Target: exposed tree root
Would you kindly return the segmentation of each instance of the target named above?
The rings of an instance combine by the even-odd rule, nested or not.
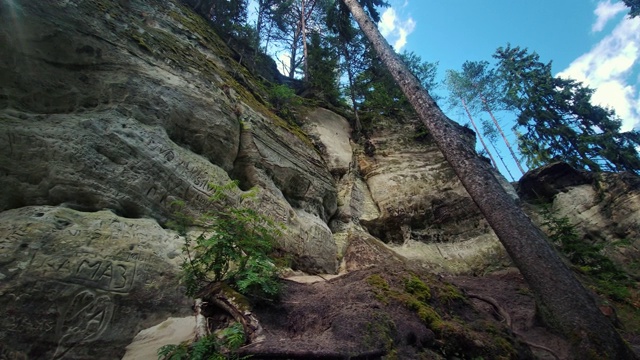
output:
[[[467,293],[469,294],[465,294],[470,298],[474,298],[485,302],[492,306],[497,313],[504,319],[508,327],[512,330],[512,323],[510,315],[500,306],[496,300],[490,297],[477,294]]]
[[[196,309],[198,305],[197,300],[204,299],[209,303],[225,311],[236,321],[242,325],[246,336],[249,342],[258,341],[262,332],[262,328],[257,318],[252,313],[245,297],[222,282],[213,283],[204,288],[198,295],[196,302]]]
[[[531,342],[524,338],[524,336],[513,329],[512,325],[512,321],[510,316],[507,311],[502,308],[496,300],[488,296],[478,295],[480,294],[466,293],[467,297],[474,298],[487,303],[492,306],[497,313],[504,319],[508,327],[515,335],[519,337],[521,341],[531,347],[537,348],[548,352],[557,359],[561,359],[559,355],[557,354],[551,349],[542,345],[536,344]]]
[[[206,317],[202,314],[203,306],[206,306],[206,303],[203,302],[201,298],[197,298],[194,303],[194,307],[196,326],[195,331],[196,333],[195,337],[195,341],[196,341],[209,335],[209,330],[207,325],[208,323]]]

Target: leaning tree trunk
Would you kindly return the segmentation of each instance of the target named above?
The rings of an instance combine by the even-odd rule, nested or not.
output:
[[[622,339],[613,326],[600,311],[591,295],[574,276],[550,245],[545,236],[530,220],[501,186],[488,167],[465,141],[452,122],[447,118],[427,92],[394,52],[356,0],[343,0],[389,70],[411,103],[467,191],[478,206],[535,294],[540,314],[549,325],[561,331],[572,343],[577,358],[638,359]]]

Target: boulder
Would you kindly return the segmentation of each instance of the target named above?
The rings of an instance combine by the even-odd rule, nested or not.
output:
[[[517,190],[518,194],[523,200],[532,201],[539,201],[546,202],[551,200],[558,193],[567,191],[571,187],[583,185],[592,183],[593,179],[591,174],[585,171],[581,171],[574,168],[569,164],[561,162],[556,162],[529,171],[517,182]]]
[[[60,207],[31,206],[0,213],[0,306],[5,314],[0,319],[0,347],[3,353],[17,354],[15,358],[113,359],[122,357],[125,347],[141,329],[150,327],[171,316],[183,316],[188,315],[190,302],[185,296],[177,275],[183,239],[175,234],[160,227],[154,220],[122,218],[107,210],[90,213]]]

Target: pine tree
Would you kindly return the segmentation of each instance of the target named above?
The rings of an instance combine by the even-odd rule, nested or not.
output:
[[[313,32],[310,37],[310,42],[308,48],[308,58],[309,62],[308,75],[308,85],[317,97],[321,98],[333,105],[338,105],[340,96],[338,88],[338,64],[339,56],[332,46],[328,37],[322,38],[319,32]]]
[[[640,158],[635,148],[640,145],[638,131],[620,132],[622,121],[616,117],[614,112],[591,103],[592,90],[576,81],[552,76],[550,63],[541,63],[536,53],[530,54],[527,49],[506,47],[499,48],[494,56],[498,59],[500,76],[504,79],[506,92],[505,103],[517,113],[518,139],[521,152],[526,158],[530,166],[539,166],[553,161],[562,160],[577,168],[586,169],[593,171],[640,171]]]
[[[573,275],[550,245],[541,231],[530,220],[507,193],[471,147],[463,140],[450,119],[445,116],[430,95],[402,62],[379,32],[375,24],[365,13],[356,0],[343,0],[398,84],[402,89],[463,185],[480,209],[535,294],[542,317],[560,331],[573,342],[575,355],[579,358],[598,358],[633,359],[637,358],[612,325],[599,310],[590,294]]]
[[[364,71],[364,60],[366,49],[365,42],[362,38],[362,33],[355,27],[351,18],[349,10],[343,2],[339,0],[334,0],[328,5],[326,22],[329,30],[333,33],[336,38],[337,46],[342,57],[341,68],[347,75],[347,95],[350,99],[355,119],[354,134],[357,139],[361,135],[362,125],[359,112],[358,97],[356,93],[356,75]],[[387,7],[388,3],[382,0],[365,0],[364,3],[369,14],[375,21],[379,21],[380,17],[377,7]]]
[[[497,164],[486,144],[484,141],[482,134],[478,128],[465,99],[466,95],[464,89],[460,86],[462,82],[461,74],[453,70],[447,70],[447,73],[445,83],[451,95],[449,98],[449,102],[452,107],[457,107],[462,106],[470,121],[479,139],[484,150],[489,157],[495,169],[497,169]]]
[[[630,8],[629,15],[630,18],[640,16],[640,0],[622,0],[625,5]]]

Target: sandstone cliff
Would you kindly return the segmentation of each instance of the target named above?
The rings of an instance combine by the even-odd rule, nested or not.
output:
[[[210,207],[208,183],[223,184],[236,179],[243,191],[258,187],[257,208],[283,223],[287,229],[276,245],[291,257],[293,271],[309,274],[334,274],[362,269],[382,263],[416,264],[421,268],[450,274],[482,272],[489,266],[509,266],[504,251],[436,147],[427,140],[415,140],[414,123],[382,124],[373,129],[369,140],[375,151],[366,151],[352,140],[348,120],[324,108],[311,108],[299,115],[300,129],[273,115],[262,84],[239,63],[236,54],[196,15],[177,2],[154,0],[58,0],[54,1],[0,1],[0,165],[0,306],[7,314],[0,318],[0,357],[29,358],[113,359],[124,356],[125,348],[139,331],[157,325],[169,317],[189,316],[189,304],[177,279],[183,238],[164,227],[175,200],[184,200],[190,213],[198,214]],[[550,195],[556,207],[597,240],[632,239],[636,250],[639,227],[638,179],[610,176],[599,182],[615,189],[602,195],[588,182],[571,183]],[[638,256],[630,249],[615,254],[622,262],[632,263]],[[420,345],[435,344],[432,333],[420,328]],[[336,341],[353,323],[335,324]],[[369,288],[360,288],[364,301],[374,301]],[[366,275],[353,275],[349,279],[362,283]],[[302,294],[306,291],[291,285],[291,294]],[[342,309],[331,308],[326,311],[341,315]],[[343,292],[350,284],[338,282]]]

